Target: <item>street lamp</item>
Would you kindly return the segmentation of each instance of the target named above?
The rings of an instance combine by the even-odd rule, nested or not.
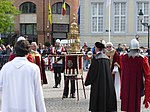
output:
[[[150,27],[150,24],[146,23],[144,23],[142,22],[143,18],[143,13],[141,8],[139,14],[139,19],[142,25],[148,28],[148,50],[149,48],[149,37],[150,31],[149,33],[150,29],[149,31]]]

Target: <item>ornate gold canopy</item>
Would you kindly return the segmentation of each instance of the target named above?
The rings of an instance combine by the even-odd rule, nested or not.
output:
[[[74,13],[73,18],[73,22],[71,24],[70,28],[70,32],[68,34],[68,41],[69,43],[68,42],[69,47],[67,49],[68,52],[80,52],[80,38],[78,25],[76,21],[76,16]]]

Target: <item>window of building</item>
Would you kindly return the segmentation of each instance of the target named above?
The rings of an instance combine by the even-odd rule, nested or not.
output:
[[[91,20],[92,24],[91,22],[92,28],[92,33],[98,33],[103,32],[103,3],[92,3],[91,6],[91,10],[92,8],[91,12],[92,18],[92,22]]]
[[[149,9],[150,5],[149,7],[149,2],[137,2],[137,32],[147,32],[148,31],[148,27],[142,25],[140,21],[139,20],[139,13],[141,8],[144,15],[143,16],[143,21],[141,22],[145,23],[149,23],[150,21],[150,15],[149,17],[150,13],[150,7]]]
[[[36,28],[36,24],[20,24],[20,34],[23,35],[37,35]]]
[[[23,13],[28,13],[26,14],[31,13],[36,13],[36,5],[34,3],[30,2],[26,2],[20,5],[20,11]]]
[[[62,12],[62,2],[57,2],[59,3],[55,3],[52,7],[52,14],[61,14]],[[70,8],[68,4],[66,2],[66,15],[69,15],[70,13]]]
[[[124,33],[126,30],[126,3],[124,2],[115,2],[114,5],[114,32],[117,33]]]

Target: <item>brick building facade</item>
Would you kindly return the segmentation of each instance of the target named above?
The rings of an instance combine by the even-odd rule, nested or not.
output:
[[[77,14],[78,9],[79,5],[79,0],[65,0],[66,1],[66,5],[67,11],[65,15],[63,17],[61,13],[62,2],[63,0],[50,0],[50,3],[52,11],[52,25],[49,24],[48,19],[48,5],[49,1],[47,0],[29,0],[31,1],[25,0],[15,0],[15,1],[14,5],[22,12],[19,16],[18,15],[15,21],[15,33],[17,33],[17,35],[28,35],[30,41],[37,41],[38,43],[42,43],[49,42],[53,44],[54,40],[58,38],[63,39],[67,38],[67,33],[69,32],[69,28],[70,24],[72,21],[73,14]]]

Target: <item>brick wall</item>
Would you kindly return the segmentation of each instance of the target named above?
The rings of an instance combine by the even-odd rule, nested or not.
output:
[[[48,24],[48,19],[47,21],[48,15],[48,0],[15,0],[14,4],[19,10],[19,6],[23,3],[25,2],[29,2],[29,1],[34,3],[36,5],[36,9],[37,25],[37,37],[38,43],[43,43],[43,45],[45,41],[51,41],[51,37],[49,38],[47,38],[47,32],[50,32],[51,30],[51,25],[50,28],[47,28]],[[70,7],[70,24],[72,21],[73,14],[77,14],[78,7],[79,5],[79,1],[77,0],[66,0],[66,2]],[[16,25],[15,30],[18,34],[19,36],[20,30],[20,26],[19,28],[20,20],[20,16],[17,16],[16,20],[15,21]],[[51,2],[51,6],[56,3],[58,2],[62,2],[62,0],[50,0]]]

